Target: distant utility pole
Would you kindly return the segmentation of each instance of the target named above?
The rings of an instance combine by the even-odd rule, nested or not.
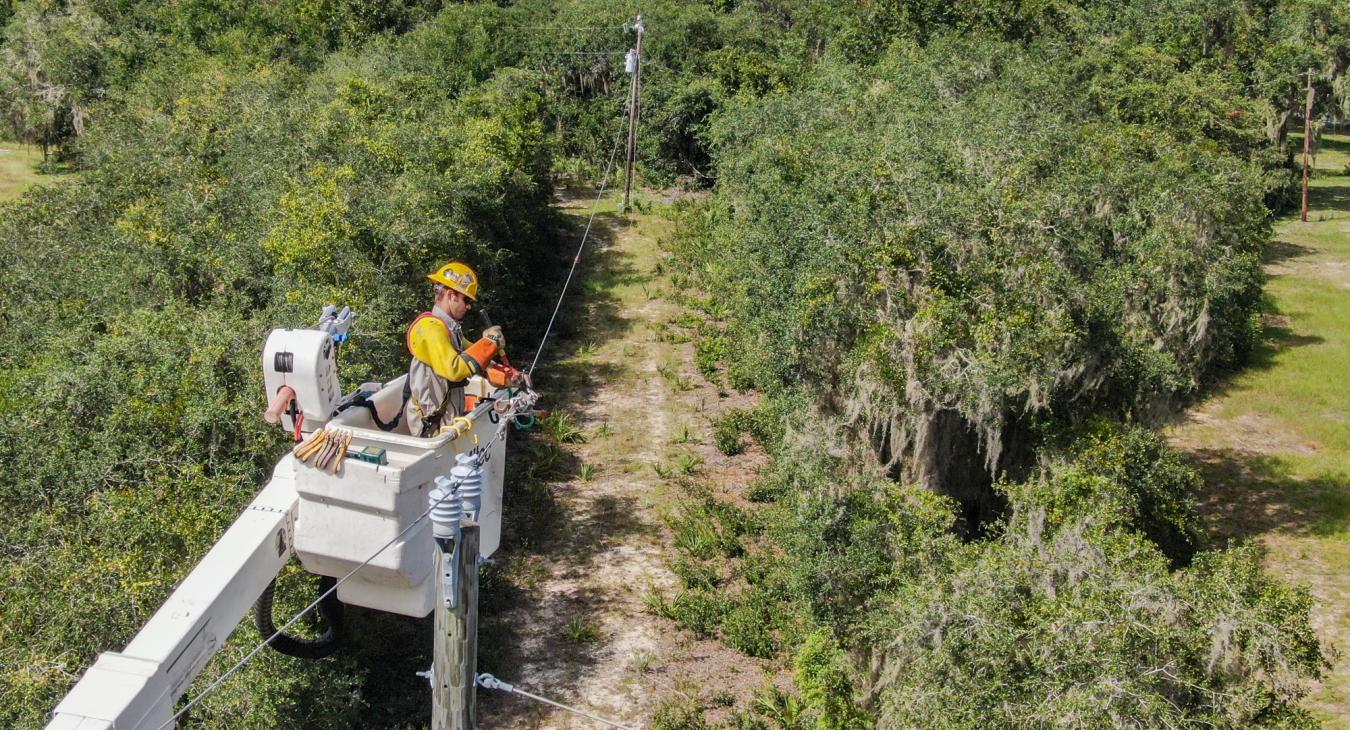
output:
[[[641,54],[643,37],[645,29],[642,17],[639,13],[632,27],[636,30],[637,35],[635,48],[630,50],[626,59],[626,71],[631,75],[628,126],[626,173],[626,185],[622,208],[622,212],[627,212],[630,206],[637,138],[637,124],[639,112],[641,81]]]
[[[1309,190],[1310,170],[1311,120],[1314,102],[1313,69],[1309,69],[1307,73],[1307,92],[1305,112],[1305,125],[1303,159],[1303,180],[1301,218],[1302,222],[1307,222],[1310,196]]]

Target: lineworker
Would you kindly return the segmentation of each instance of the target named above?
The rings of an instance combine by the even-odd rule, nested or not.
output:
[[[405,420],[412,436],[434,437],[443,426],[464,413],[464,387],[471,375],[486,376],[493,385],[519,387],[525,380],[521,372],[492,364],[494,357],[505,349],[505,339],[500,325],[486,328],[481,339],[466,348],[460,322],[477,302],[479,280],[474,270],[462,262],[451,261],[427,277],[433,282],[434,304],[431,310],[418,316],[408,328],[407,345],[412,358],[405,387]]]

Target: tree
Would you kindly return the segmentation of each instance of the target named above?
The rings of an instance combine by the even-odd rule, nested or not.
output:
[[[102,76],[109,37],[104,21],[85,3],[78,0],[66,3],[55,0],[37,0],[20,5],[4,31],[4,38],[0,48],[0,111],[12,132],[19,140],[41,145],[46,162],[51,147],[58,146],[67,139],[84,133],[92,104],[103,96]]]

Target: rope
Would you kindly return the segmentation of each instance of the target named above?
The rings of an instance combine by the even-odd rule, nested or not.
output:
[[[167,721],[159,726],[157,730],[163,730],[171,726],[194,706],[217,689],[230,677],[246,665],[273,641],[340,587],[344,583],[409,532],[445,500],[456,493],[456,489],[462,484],[464,480],[457,480],[441,499],[432,504],[405,528],[359,565],[340,579],[336,583],[269,636],[205,689],[194,697]],[[506,429],[507,420],[504,420],[493,436],[482,449],[481,454],[486,454]]]
[[[538,702],[546,704],[620,730],[634,730],[634,729],[614,721],[603,718],[580,709],[563,704],[517,688],[511,684],[498,679],[491,674],[483,673],[477,675],[476,681],[478,685],[486,689],[493,689],[512,694],[516,694]]]
[[[536,366],[543,351],[549,334],[554,324],[563,302],[569,286],[580,260],[593,225],[598,209],[599,202],[605,191],[619,148],[624,129],[621,125],[615,140],[615,144],[601,182],[600,187],[592,207],[584,233],[559,297],[532,362],[526,371],[526,375],[531,375]]]

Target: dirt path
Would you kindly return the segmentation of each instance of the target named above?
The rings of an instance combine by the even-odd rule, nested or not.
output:
[[[1208,483],[1202,506],[1218,536],[1256,539],[1268,548],[1268,567],[1286,579],[1308,586],[1315,600],[1313,621],[1333,666],[1306,705],[1330,728],[1350,728],[1350,389],[1350,204],[1350,176],[1343,174],[1350,159],[1350,137],[1328,138],[1319,157],[1308,224],[1295,216],[1281,221],[1266,267],[1271,279],[1267,288],[1275,309],[1267,315],[1265,338],[1250,367],[1225,384],[1214,397],[1192,409],[1170,433],[1172,442],[1193,454]]]
[[[681,497],[653,468],[680,453],[698,453],[701,460],[721,457],[709,444],[706,407],[718,400],[712,387],[671,373],[692,371],[692,345],[668,332],[681,309],[671,302],[656,237],[667,234],[671,223],[658,213],[619,217],[609,201],[602,204],[591,249],[586,252],[578,281],[574,280],[555,340],[546,351],[535,384],[555,408],[569,413],[580,434],[557,453],[551,442],[534,444],[536,461],[557,461],[543,495],[530,501],[526,510],[554,511],[556,519],[535,519],[502,556],[500,593],[507,596],[480,632],[480,664],[522,688],[633,726],[647,726],[665,703],[681,696],[698,696],[712,674],[735,673],[739,696],[749,696],[765,675],[753,662],[713,641],[702,641],[646,610],[649,594],[670,592],[678,583],[668,567],[671,539],[663,518]],[[600,725],[520,699],[480,694],[480,724],[486,728],[592,728]],[[581,196],[559,203],[565,212],[585,222],[592,200]]]

